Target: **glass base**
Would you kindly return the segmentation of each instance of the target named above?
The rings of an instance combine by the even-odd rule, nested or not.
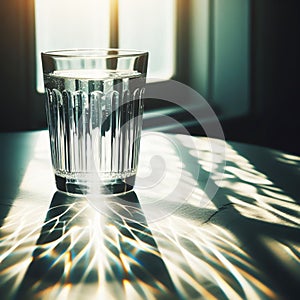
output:
[[[132,190],[134,185],[135,179],[135,175],[125,178],[119,179],[113,179],[109,181],[96,183],[94,182],[90,183],[84,180],[72,179],[64,177],[57,175],[55,175],[56,186],[59,191],[72,194],[80,195],[97,194],[112,195],[119,194],[123,194],[128,192]]]

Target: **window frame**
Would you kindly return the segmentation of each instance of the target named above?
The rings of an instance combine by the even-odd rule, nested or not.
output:
[[[2,88],[6,90],[8,81],[12,82],[17,81],[19,85],[17,89],[13,90],[13,84],[9,85],[12,92],[12,96],[14,103],[4,103],[4,109],[5,115],[0,124],[0,130],[17,130],[46,128],[46,116],[44,107],[45,95],[36,91],[36,82],[37,78],[36,69],[35,19],[35,0],[10,0],[1,4],[4,23],[0,30],[2,36],[2,40],[9,39],[9,43],[5,43],[1,49],[2,57],[6,56],[10,59],[4,62],[4,69],[10,69],[8,78],[4,78],[1,83]],[[195,0],[176,0],[176,17],[175,58],[175,72],[171,79],[175,80],[195,88],[195,84],[192,81],[190,70],[193,65],[192,59],[190,54],[193,47],[191,43],[191,24],[184,20],[190,20],[192,12],[192,6]],[[208,46],[210,65],[213,65],[213,54],[209,51],[214,48],[212,19],[213,15],[211,9],[216,0],[210,0],[209,23],[210,27],[207,40]],[[212,101],[212,66],[209,66],[206,75],[208,79],[207,95],[204,95],[208,101]],[[110,46],[117,46],[116,42],[112,42]],[[117,22],[115,17],[112,22]],[[115,39],[119,33],[115,33]],[[14,55],[17,59],[14,63]]]

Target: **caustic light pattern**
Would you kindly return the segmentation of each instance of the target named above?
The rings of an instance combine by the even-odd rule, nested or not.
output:
[[[21,206],[13,206],[2,224],[0,244],[0,293],[8,299],[15,297],[34,299],[226,299],[278,299],[287,291],[279,289],[283,280],[287,286],[293,286],[296,278],[300,278],[299,204],[280,189],[266,175],[259,171],[233,147],[226,145],[226,171],[221,181],[212,179],[216,185],[220,185],[220,190],[211,201],[213,206],[200,207],[193,195],[198,195],[198,190],[178,209],[174,213],[152,223],[147,222],[147,212],[143,208],[143,199],[139,197],[139,193],[129,193],[123,204],[111,198],[107,203],[106,211],[100,212],[91,207],[86,199],[70,197],[59,193],[54,194],[50,207],[28,203]],[[202,155],[187,147],[191,159],[196,158],[204,174],[208,170],[217,173],[217,165],[214,160],[209,167],[209,150],[200,138],[197,150]],[[280,162],[288,159],[292,165],[299,165],[299,161],[274,153],[274,157]],[[276,277],[271,268],[281,269],[285,276]],[[202,214],[206,209],[210,214]]]

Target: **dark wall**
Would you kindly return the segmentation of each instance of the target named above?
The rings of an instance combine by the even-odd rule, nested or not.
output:
[[[0,127],[2,130],[8,128],[16,129],[25,126],[23,116],[28,114],[28,110],[27,99],[25,82],[23,81],[24,73],[26,72],[24,64],[23,30],[19,21],[22,17],[19,1],[13,0],[6,4],[1,3],[0,16],[1,20],[0,35],[1,45],[0,49],[1,69],[0,85],[1,109]],[[13,18],[18,21],[12,22]]]
[[[299,7],[297,0],[255,0],[251,2],[251,28],[250,32],[251,46],[250,58],[251,70],[251,86],[250,90],[251,108],[251,112],[250,116],[236,120],[232,120],[224,123],[224,128],[227,138],[249,142],[271,147],[298,154],[300,154],[300,121],[299,112],[300,106],[299,91],[299,59],[300,51],[299,42],[300,38]]]
[[[261,116],[263,123],[262,140],[266,139],[270,145],[276,147],[300,153],[299,144],[300,131],[299,102],[299,61],[300,49],[299,45],[300,35],[300,26],[299,21],[300,17],[298,0],[263,0],[265,1],[256,0],[253,4],[253,44],[252,48],[253,60],[253,95],[258,110],[261,110]]]
[[[0,121],[0,131],[13,131],[37,129],[45,126],[45,121],[43,97],[36,92],[35,85],[36,80],[35,69],[35,43],[34,36],[35,32],[34,23],[34,0],[11,0],[9,1],[2,1],[0,5],[0,17],[1,21],[0,32],[0,57],[1,61],[0,70],[0,110],[1,114]]]

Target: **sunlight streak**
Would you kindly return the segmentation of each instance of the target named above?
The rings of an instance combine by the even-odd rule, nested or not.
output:
[[[101,205],[94,207],[86,197],[73,197],[55,191],[50,205],[38,192],[39,203],[23,197],[33,188],[30,178],[40,168],[46,168],[42,155],[44,141],[42,136],[35,149],[34,162],[28,165],[15,205],[11,206],[8,214],[4,217],[0,235],[0,283],[12,286],[3,297],[10,299],[21,297],[47,299],[138,299],[280,299],[280,276],[278,285],[272,271],[273,264],[279,266],[288,278],[300,278],[300,246],[299,235],[300,205],[280,187],[228,144],[226,148],[226,173],[222,178],[221,167],[224,163],[217,152],[214,160],[209,153],[209,141],[205,139],[194,139],[195,146],[181,138],[177,148],[166,140],[158,139],[165,144],[168,163],[168,179],[147,195],[147,190],[137,188],[135,192],[115,197],[100,196],[96,199]],[[180,187],[175,195],[164,194],[170,187],[169,183],[181,168]],[[220,189],[211,200],[204,189],[210,179]],[[164,210],[169,214],[155,219],[153,215]],[[199,172],[189,168],[194,164],[198,164]],[[216,175],[216,180],[209,178],[209,170]],[[150,159],[151,150],[144,159]],[[160,195],[167,195],[161,202]],[[150,140],[145,145],[150,147]],[[152,203],[158,204],[153,209]]]

